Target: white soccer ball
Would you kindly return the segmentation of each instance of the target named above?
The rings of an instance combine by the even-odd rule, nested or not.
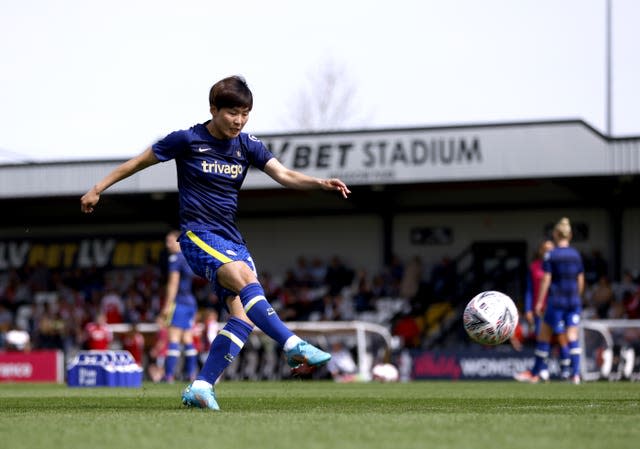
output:
[[[518,322],[518,311],[512,299],[505,294],[497,291],[486,291],[477,295],[469,301],[464,311],[463,318],[464,328],[471,339],[478,343],[486,345],[498,345],[508,340],[515,332]]]
[[[387,363],[381,363],[374,366],[372,370],[372,375],[373,379],[382,382],[394,382],[398,381],[399,377],[399,372],[397,368],[393,364]]]

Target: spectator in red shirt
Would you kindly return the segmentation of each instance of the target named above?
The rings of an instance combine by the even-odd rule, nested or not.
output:
[[[113,339],[113,335],[107,323],[106,315],[103,313],[98,313],[94,321],[88,323],[85,327],[85,345],[88,350],[108,350]]]
[[[404,347],[409,348],[418,348],[421,343],[421,330],[416,319],[416,317],[410,314],[405,314],[399,318],[393,327],[393,334],[401,338],[403,342]]]
[[[123,323],[124,303],[122,298],[114,288],[107,288],[107,291],[100,301],[101,305],[101,310],[105,315],[107,323]]]
[[[145,345],[145,340],[143,335],[138,328],[137,324],[132,324],[131,330],[122,336],[122,349],[129,351],[139,366],[143,366],[143,357]]]

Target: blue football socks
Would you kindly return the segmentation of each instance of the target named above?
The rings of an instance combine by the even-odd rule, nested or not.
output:
[[[176,342],[169,342],[168,348],[167,355],[165,359],[165,372],[164,377],[166,381],[171,381],[173,380],[175,368],[181,352],[180,348],[181,348],[180,344]]]
[[[283,348],[285,343],[290,337],[294,336],[293,332],[283,323],[276,312],[266,299],[262,286],[258,283],[252,283],[243,288],[239,294],[242,303],[244,307],[245,312],[251,321],[267,335],[273,339]]]
[[[213,385],[224,370],[234,359],[240,352],[253,329],[252,325],[232,316],[213,341],[206,361],[196,379],[208,382]]]
[[[571,367],[571,361],[569,347],[568,345],[561,345],[559,352],[560,363],[561,373],[561,377],[565,378],[571,375],[570,371]]]
[[[569,350],[571,362],[572,371],[572,375],[575,376],[580,375],[580,366],[581,350],[579,341],[569,341]]]
[[[184,349],[184,365],[183,370],[185,375],[187,379],[192,379],[195,377],[197,366],[197,357],[198,353],[193,343],[185,344]]]
[[[533,375],[540,375],[540,372],[547,369],[547,360],[549,356],[550,348],[550,343],[546,342],[538,342],[534,351],[535,359],[534,365],[531,371]]]

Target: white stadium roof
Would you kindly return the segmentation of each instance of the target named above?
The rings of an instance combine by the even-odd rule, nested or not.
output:
[[[617,139],[607,138],[581,120],[548,121],[417,128],[408,128],[303,134],[264,135],[259,137],[285,165],[317,177],[340,177],[350,185],[375,185],[564,177],[636,175],[640,173],[640,137]],[[0,198],[20,198],[54,196],[79,196],[124,160],[94,160],[90,161],[56,162],[0,165]],[[176,190],[175,168],[172,161],[154,166],[119,183],[109,189],[110,193],[139,193],[170,192]],[[263,189],[278,188],[277,184],[260,172],[249,173],[244,185],[245,189]]]

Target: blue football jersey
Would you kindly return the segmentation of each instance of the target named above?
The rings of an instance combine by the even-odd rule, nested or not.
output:
[[[238,243],[245,243],[236,225],[236,216],[238,201],[238,194],[250,166],[263,170],[267,162],[274,157],[261,141],[251,135],[244,133],[233,139],[221,140],[211,136],[204,123],[195,125],[189,129],[172,132],[152,146],[155,156],[162,162],[175,158],[178,182],[180,218],[182,230],[206,230]]]
[[[557,247],[545,254],[543,262],[543,272],[551,274],[551,282],[548,295],[548,305],[557,308],[564,308],[577,307],[581,305],[581,300],[578,288],[577,278],[579,274],[584,272],[583,262],[580,254],[574,247]]]
[[[179,272],[180,278],[178,288],[176,295],[175,302],[180,304],[195,305],[196,301],[192,291],[192,285],[194,274],[187,262],[184,256],[180,251],[179,253],[170,254],[168,260],[168,269],[169,273],[174,272]]]

